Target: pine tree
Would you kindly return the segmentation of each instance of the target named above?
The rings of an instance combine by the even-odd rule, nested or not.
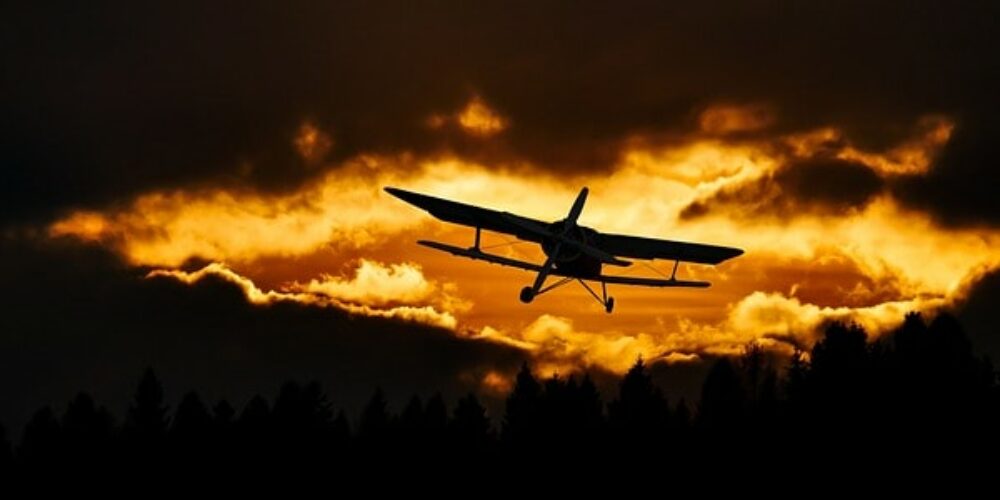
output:
[[[370,445],[383,444],[387,438],[389,422],[389,415],[387,409],[387,402],[381,388],[377,388],[375,392],[363,410],[359,427],[359,437]]]
[[[668,402],[659,389],[653,384],[651,375],[647,373],[646,366],[641,356],[627,373],[620,384],[619,397],[609,404],[609,421],[617,439],[626,446],[640,447],[651,442],[658,444],[665,438],[669,415]]]
[[[128,411],[124,429],[128,451],[138,458],[160,460],[160,454],[165,443],[166,432],[169,424],[168,409],[164,402],[164,391],[152,368],[147,368],[139,382],[133,401]]]
[[[488,449],[491,439],[490,423],[484,408],[473,393],[469,393],[458,401],[450,427],[453,441],[462,449],[468,452],[484,452]]]
[[[540,408],[541,386],[525,362],[516,377],[514,387],[506,401],[502,432],[504,441],[533,443],[540,438]]]
[[[89,464],[108,458],[111,452],[112,437],[114,426],[113,418],[105,408],[97,408],[93,400],[88,394],[82,392],[77,394],[69,404],[63,416],[61,425],[63,446],[67,460],[79,467],[85,467]]]
[[[60,455],[60,427],[50,406],[45,406],[36,412],[25,426],[17,453],[18,458],[25,464],[31,467],[43,467],[49,465],[53,465]]]

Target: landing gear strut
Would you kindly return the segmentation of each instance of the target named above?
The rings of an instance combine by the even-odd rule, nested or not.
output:
[[[532,286],[526,286],[521,289],[519,297],[521,301],[526,304],[532,302],[535,297],[572,281],[578,281],[604,308],[606,312],[610,314],[614,308],[615,301],[613,297],[608,296],[607,291],[606,282],[601,281],[602,287],[602,294],[598,295],[583,279],[571,277],[566,277],[548,286],[541,288],[536,292]]]
[[[604,306],[606,312],[610,314],[614,308],[614,298],[607,295],[607,291],[606,282],[602,281],[601,283],[602,287],[602,295],[600,296],[581,279],[577,279],[584,288],[600,303]]]

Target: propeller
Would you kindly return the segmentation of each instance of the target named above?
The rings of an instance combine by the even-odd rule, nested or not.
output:
[[[567,237],[565,231],[562,233],[556,233],[543,226],[521,219],[514,217],[506,213],[502,213],[505,220],[525,230],[546,238],[552,238],[561,243],[572,247],[584,254],[597,259],[605,263],[623,267],[631,266],[632,262],[619,259],[613,255],[604,251],[576,240]],[[566,227],[571,227],[568,223]]]

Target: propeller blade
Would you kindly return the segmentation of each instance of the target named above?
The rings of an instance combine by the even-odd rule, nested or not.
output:
[[[521,228],[544,237],[552,238],[562,243],[570,246],[589,256],[597,259],[605,263],[623,267],[631,266],[631,262],[619,259],[613,255],[591,246],[582,243],[567,237],[563,234],[552,232],[545,227],[537,224],[526,222],[504,214],[504,218],[511,223],[516,225]]]
[[[589,191],[588,187],[583,187],[577,197],[566,219],[566,223],[564,231],[564,234],[569,231],[571,227],[576,225],[576,222],[582,211],[588,195]]]

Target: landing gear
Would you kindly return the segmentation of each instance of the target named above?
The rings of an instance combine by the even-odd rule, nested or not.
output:
[[[571,276],[564,277],[556,282],[543,287],[545,276],[540,273],[539,277],[534,286],[526,286],[521,289],[519,297],[521,302],[527,304],[532,302],[534,298],[544,293],[573,281],[577,281],[584,288],[603,306],[606,312],[610,314],[613,311],[615,302],[613,297],[608,296],[607,291],[607,283],[601,280],[601,295],[598,295],[587,283],[584,279]]]

